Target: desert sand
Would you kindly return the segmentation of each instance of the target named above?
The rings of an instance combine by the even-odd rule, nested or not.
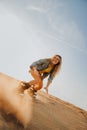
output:
[[[17,91],[18,86],[20,86],[20,81],[2,73],[0,73],[0,130],[87,130],[87,111],[86,111],[71,104],[53,96],[42,91],[38,91],[37,97],[35,98],[31,97],[27,92],[27,90],[22,94]]]

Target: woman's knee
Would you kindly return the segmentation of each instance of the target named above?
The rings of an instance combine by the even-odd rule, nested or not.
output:
[[[30,72],[33,78],[37,80],[41,80],[41,76],[38,70],[34,67],[30,70]]]
[[[36,91],[41,89],[43,85],[43,82],[41,81],[37,83],[34,87],[34,88]]]

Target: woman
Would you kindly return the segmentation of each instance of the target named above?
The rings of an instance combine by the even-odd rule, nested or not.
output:
[[[30,69],[29,71],[34,79],[35,80],[30,81],[29,83],[32,85],[31,90],[32,92],[36,92],[36,91],[41,89],[43,85],[43,78],[44,80],[47,76],[48,78],[48,79],[46,87],[44,87],[44,88],[48,94],[48,88],[50,84],[51,84],[53,79],[57,73],[60,69],[62,61],[62,59],[60,55],[55,55],[51,58],[41,59],[35,62],[30,65]],[[33,85],[36,84],[35,86]]]

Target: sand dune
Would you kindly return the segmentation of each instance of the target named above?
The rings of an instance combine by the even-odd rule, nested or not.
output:
[[[27,92],[24,94],[19,93],[19,91],[17,91],[21,81],[19,81],[15,79],[1,73],[0,74],[0,108],[2,111],[6,111],[5,112],[8,116],[10,115],[14,115],[14,117],[16,117],[18,122],[20,122],[25,128],[28,125],[31,118],[32,110],[32,99]]]
[[[17,88],[20,84],[21,81],[19,81],[13,78],[8,76],[1,73],[0,74],[0,109],[1,107],[0,114],[0,130],[87,130],[87,112],[69,103],[63,101],[51,95],[44,93],[46,92],[39,91],[37,97],[35,98],[30,97],[27,92],[26,89],[24,95],[20,95],[20,93],[16,93]]]

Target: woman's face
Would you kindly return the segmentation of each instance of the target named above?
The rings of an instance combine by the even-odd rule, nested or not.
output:
[[[60,58],[56,55],[52,57],[52,62],[53,64],[57,64],[60,60]]]

